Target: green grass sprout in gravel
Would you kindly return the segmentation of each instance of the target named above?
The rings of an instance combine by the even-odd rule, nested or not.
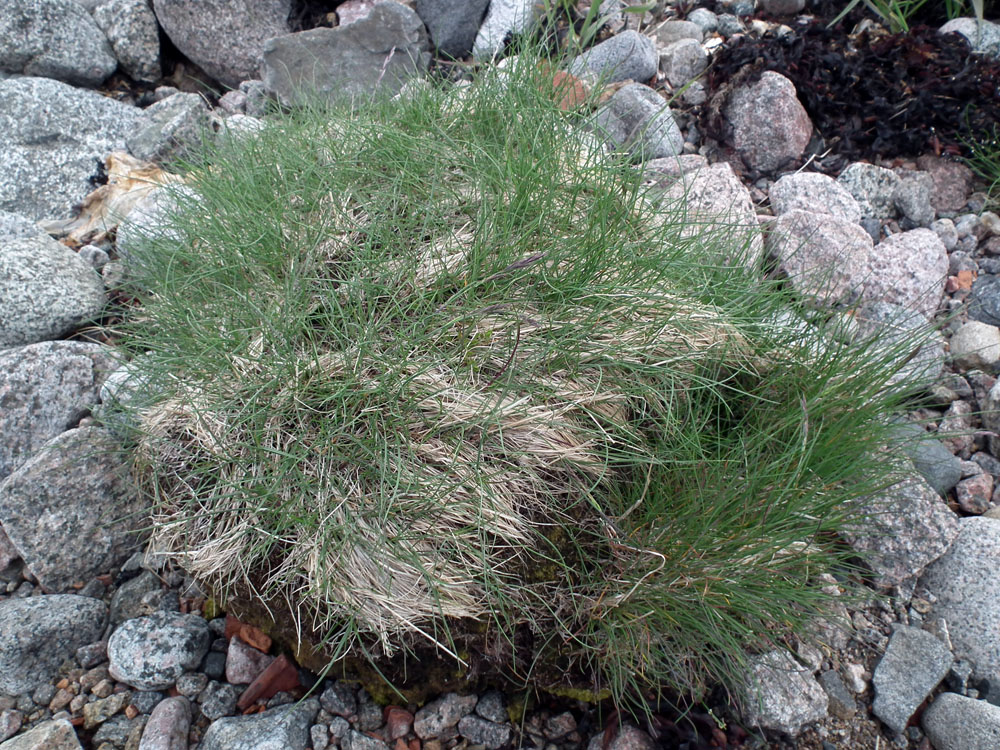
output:
[[[859,565],[837,533],[863,516],[865,496],[895,481],[887,419],[908,391],[886,385],[914,341],[842,343],[788,319],[817,313],[762,270],[744,228],[682,222],[682,205],[659,205],[634,166],[602,152],[574,116],[556,107],[550,80],[526,54],[466,86],[432,84],[356,109],[315,106],[276,117],[258,134],[223,141],[188,170],[171,227],[151,236],[130,260],[138,304],[124,330],[128,347],[142,357],[150,391],[133,405],[132,456],[142,487],[155,504],[154,542],[206,584],[222,604],[267,607],[274,624],[312,641],[312,666],[360,652],[399,685],[426,680],[406,654],[434,653],[470,680],[487,672],[552,689],[583,688],[627,701],[734,680],[748,652],[769,647],[832,605],[823,572],[849,578]]]

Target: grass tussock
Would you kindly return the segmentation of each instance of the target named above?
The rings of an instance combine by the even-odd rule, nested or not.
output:
[[[762,648],[826,610],[831,598],[820,573],[853,571],[855,562],[836,534],[857,510],[851,501],[891,482],[891,464],[878,450],[901,391],[884,387],[908,343],[838,342],[799,316],[816,315],[752,262],[721,262],[751,256],[755,227],[691,230],[677,206],[659,205],[634,167],[596,148],[526,54],[519,61],[463,87],[430,85],[356,110],[316,107],[275,117],[260,134],[223,141],[187,170],[170,231],[154,232],[131,262],[139,305],[125,331],[150,383],[146,397],[133,401],[135,471],[155,505],[154,541],[219,594],[283,601],[300,632],[318,634],[331,657],[359,648],[376,658],[428,644],[458,662],[472,658],[457,635],[489,632],[494,646],[483,651],[508,677],[607,687],[620,699],[732,679],[748,649]]]

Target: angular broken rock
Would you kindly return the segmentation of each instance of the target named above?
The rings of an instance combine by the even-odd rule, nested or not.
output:
[[[977,676],[994,680],[1000,673],[1000,603],[1000,578],[994,573],[1000,566],[1000,519],[984,517],[967,517],[958,521],[959,533],[950,549],[927,569],[919,584],[937,598],[929,617],[947,622],[956,657],[971,661]]]
[[[137,531],[149,523],[142,504],[128,477],[126,462],[119,442],[100,427],[83,427],[60,434],[0,483],[0,522],[28,567],[46,589],[53,592],[69,592],[74,583],[112,572],[134,552],[140,541]]]
[[[743,697],[744,715],[749,724],[795,737],[805,725],[824,719],[827,713],[828,696],[813,676],[810,668],[801,666],[787,651],[775,650],[752,658]]]
[[[0,349],[56,339],[71,333],[84,323],[97,317],[106,304],[104,286],[100,276],[91,265],[69,248],[45,235],[16,239],[0,240]]]
[[[931,633],[914,627],[897,625],[884,654],[875,669],[872,680],[875,694],[872,710],[894,733],[902,733],[910,718],[948,672],[954,660],[952,653],[944,643]]]
[[[873,571],[876,585],[887,588],[898,585],[919,575],[925,568],[944,554],[959,534],[958,518],[941,499],[935,490],[914,471],[911,475],[879,494],[858,503],[859,519],[854,526],[845,531],[846,540],[865,560]]]
[[[292,0],[153,0],[153,8],[160,25],[173,43],[184,55],[226,86],[234,88],[243,81],[257,78],[265,40],[288,32],[288,19],[292,5]]]
[[[368,99],[376,88],[389,95],[397,94],[407,81],[424,73],[431,62],[426,28],[413,10],[396,2],[388,1],[377,4],[369,16],[346,27],[315,29],[273,37],[265,43],[262,72],[265,87],[284,105],[294,105],[315,96],[333,100]]]
[[[101,600],[77,595],[57,594],[0,601],[0,692],[9,695],[16,695],[34,690],[38,685],[50,681],[56,674],[63,661],[72,657],[77,649],[99,639],[107,623],[107,607]]]
[[[103,345],[65,341],[51,341],[0,351],[0,481],[53,438],[74,425],[97,401],[100,388],[109,373],[119,365],[112,349]]]
[[[287,706],[279,706],[260,713],[246,716],[219,718],[209,726],[199,746],[200,750],[232,750],[236,748],[305,748],[309,746],[310,738],[309,730],[319,709],[319,702],[315,697]]]

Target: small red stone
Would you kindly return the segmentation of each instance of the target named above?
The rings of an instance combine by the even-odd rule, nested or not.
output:
[[[282,654],[273,661],[244,691],[237,702],[238,709],[244,710],[259,700],[267,700],[279,692],[286,692],[300,686],[298,670],[295,665],[286,655]]]

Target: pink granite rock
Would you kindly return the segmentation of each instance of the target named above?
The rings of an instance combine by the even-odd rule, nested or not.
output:
[[[737,89],[731,96],[723,112],[732,127],[731,144],[751,169],[762,172],[771,172],[790,166],[800,159],[811,137],[813,125],[798,98],[794,85],[790,80],[772,70],[763,73],[757,83]]]

